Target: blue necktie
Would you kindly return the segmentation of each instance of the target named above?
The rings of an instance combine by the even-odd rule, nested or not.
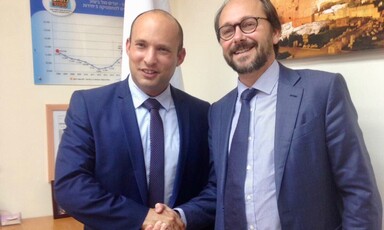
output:
[[[256,94],[257,90],[253,88],[244,91],[241,95],[241,109],[238,122],[233,136],[227,165],[227,172],[224,196],[224,207],[225,229],[228,230],[232,230],[236,229],[243,230],[247,229],[247,223],[245,211],[244,186],[246,174],[247,154],[248,150],[250,117],[250,101]]]
[[[156,203],[164,203],[164,136],[163,125],[162,120],[159,113],[159,109],[163,106],[155,99],[149,98],[143,103],[144,107],[148,109],[150,113],[150,144],[151,152],[150,163],[149,186],[149,198],[148,196],[149,205],[152,209]]]

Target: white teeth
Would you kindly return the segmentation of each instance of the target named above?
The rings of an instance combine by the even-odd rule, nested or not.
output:
[[[234,53],[236,54],[239,54],[244,53],[250,50],[251,49],[244,49],[240,50],[238,50]]]
[[[239,50],[234,53],[239,54],[247,52],[249,49],[245,49],[247,50]]]
[[[151,74],[155,73],[155,71],[149,70],[143,70],[144,73]]]

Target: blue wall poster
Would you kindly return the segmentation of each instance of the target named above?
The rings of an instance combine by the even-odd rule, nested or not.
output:
[[[124,0],[30,0],[31,10],[32,41],[33,47],[34,84],[71,85],[103,85],[121,80],[121,68],[124,10]]]

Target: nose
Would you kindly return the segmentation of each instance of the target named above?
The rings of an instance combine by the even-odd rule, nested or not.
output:
[[[241,25],[237,25],[236,24],[235,29],[233,40],[236,42],[237,41],[243,41],[245,38],[245,36],[243,32],[241,31],[240,26]]]
[[[156,58],[156,51],[153,49],[148,49],[146,53],[145,52],[144,62],[149,66],[153,65],[155,64],[157,59]]]

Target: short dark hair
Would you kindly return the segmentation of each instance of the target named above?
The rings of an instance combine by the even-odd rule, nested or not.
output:
[[[176,18],[171,15],[171,14],[166,11],[159,9],[152,9],[154,10],[149,10],[142,13],[137,16],[133,21],[131,25],[129,38],[131,38],[134,25],[138,18],[143,15],[150,12],[160,13],[169,17],[173,19],[176,23],[178,27],[179,39],[180,39],[179,44],[178,50],[181,51],[183,47],[183,30],[180,24]]]
[[[266,13],[266,16],[273,29],[274,30],[281,31],[281,29],[282,29],[280,20],[276,10],[274,6],[271,2],[270,0],[256,0],[254,1],[259,1],[262,3],[264,12]],[[219,21],[222,11],[229,1],[230,0],[226,0],[222,5],[217,12],[214,21],[214,26],[216,34],[217,40],[220,41],[219,28]],[[279,46],[278,42],[277,44],[274,44],[274,50],[276,57],[278,54]]]

